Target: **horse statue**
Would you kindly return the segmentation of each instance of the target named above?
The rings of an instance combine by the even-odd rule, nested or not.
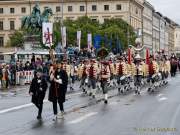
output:
[[[53,15],[52,9],[48,7],[45,7],[43,12],[42,15],[39,7],[39,4],[36,4],[33,8],[32,12],[30,16],[26,16],[22,18],[22,28],[25,28],[29,30],[30,28],[31,32],[40,32],[42,29],[42,23],[44,22],[48,22],[50,17]]]

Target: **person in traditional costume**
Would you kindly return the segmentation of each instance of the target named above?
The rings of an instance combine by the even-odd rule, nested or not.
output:
[[[137,54],[135,58],[135,70],[134,83],[136,87],[135,94],[140,94],[140,88],[142,85],[143,71],[143,66],[141,64],[141,58],[139,54]]]
[[[81,87],[83,91],[86,95],[87,93],[86,84],[88,84],[88,70],[87,72],[88,68],[88,63],[86,59],[82,61],[84,62],[82,63],[78,66],[78,76],[81,82],[80,83],[80,89]]]
[[[91,59],[90,62],[90,67],[89,65],[87,72],[88,70],[88,86],[90,90],[89,95],[89,96],[93,96],[91,97],[95,98],[96,89],[96,85],[97,77],[98,67],[96,62],[95,59]]]
[[[108,92],[107,87],[110,80],[111,75],[110,70],[109,62],[104,61],[104,63],[103,61],[101,67],[100,78],[101,86],[103,91],[104,97],[104,103],[107,104],[108,102]]]
[[[70,86],[70,90],[74,90],[74,86],[77,75],[78,68],[77,67],[75,64],[75,61],[73,61],[73,62],[70,66],[70,79],[71,77]]]

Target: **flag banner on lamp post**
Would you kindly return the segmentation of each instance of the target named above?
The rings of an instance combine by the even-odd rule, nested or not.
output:
[[[81,31],[77,31],[77,44],[80,51],[81,48]]]
[[[43,43],[44,45],[49,47],[53,45],[52,37],[53,33],[53,23],[48,23],[44,22],[43,25],[42,36],[43,34]]]
[[[66,27],[61,27],[61,31],[62,41],[62,45],[64,49],[66,46]]]
[[[107,34],[105,34],[104,37],[104,43],[105,47],[109,48],[108,42],[109,42]]]
[[[95,37],[94,35],[94,48],[98,49],[102,46],[100,45],[101,43],[101,39],[102,39],[100,35],[96,35]]]
[[[90,33],[89,32],[88,36],[87,40],[88,39],[87,43],[88,41],[88,50],[90,50],[92,46],[92,34]]]

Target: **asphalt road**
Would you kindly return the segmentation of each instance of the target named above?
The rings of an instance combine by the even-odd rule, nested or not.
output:
[[[159,89],[153,94],[149,94],[143,89],[141,96],[138,96],[133,93],[130,93],[126,95],[117,95],[117,89],[110,92],[111,97],[109,101],[108,105],[104,105],[103,101],[101,101],[102,96],[99,94],[96,100],[90,99],[87,97],[82,96],[80,92],[78,91],[67,96],[67,101],[65,104],[65,108],[66,112],[64,120],[58,119],[56,122],[52,121],[53,113],[52,108],[52,104],[47,101],[44,104],[43,117],[43,121],[37,121],[36,118],[37,110],[33,105],[29,104],[30,98],[25,92],[20,93],[15,96],[4,97],[0,99],[0,109],[0,135],[45,135],[180,135],[180,77],[179,75],[175,78],[171,78],[168,86]],[[8,103],[6,106],[6,100]]]

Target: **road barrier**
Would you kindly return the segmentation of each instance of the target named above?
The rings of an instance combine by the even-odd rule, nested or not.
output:
[[[30,71],[20,71],[16,72],[16,84],[19,85],[30,84],[34,76],[34,71],[32,70]]]

